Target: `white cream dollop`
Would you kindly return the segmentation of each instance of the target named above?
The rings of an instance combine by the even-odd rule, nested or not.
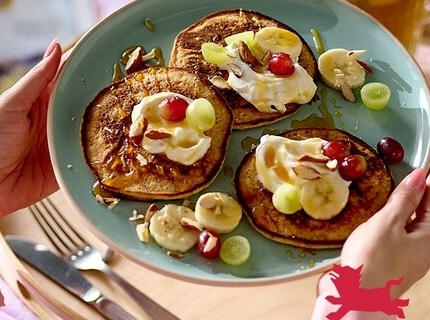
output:
[[[158,115],[157,110],[158,105],[164,100],[174,96],[178,96],[191,103],[192,99],[177,93],[169,92],[161,92],[143,98],[140,103],[134,106],[131,116],[132,118],[132,123],[130,127],[130,137],[143,135],[141,146],[148,152],[154,154],[164,153],[170,160],[178,162],[185,165],[190,165],[199,160],[203,157],[209,148],[211,143],[211,138],[202,133],[197,131],[188,124],[185,118],[180,124],[176,123],[169,123],[165,121]],[[143,130],[143,121],[144,117],[148,122],[146,132],[152,131],[151,130],[168,134],[169,137],[158,139],[152,139],[144,135]]]
[[[314,97],[317,87],[312,78],[302,66],[298,62],[303,46],[302,40],[295,34],[285,29],[274,27],[264,27],[250,37],[247,32],[229,37],[225,39],[228,45],[224,48],[226,52],[226,58],[218,64],[219,68],[229,71],[229,76],[227,80],[228,85],[242,96],[246,100],[255,106],[259,111],[267,113],[272,112],[285,112],[287,103],[296,103],[301,104],[308,103]],[[289,76],[278,76],[269,71],[266,57],[268,53],[274,54],[282,52],[289,54],[294,64],[295,72]],[[253,68],[241,59],[238,42],[242,37],[247,44],[249,49],[255,58],[264,64],[264,65]],[[240,76],[236,75],[239,68]]]
[[[345,205],[348,198],[350,181],[346,181],[340,176],[339,171],[328,167],[327,163],[315,161],[301,160],[297,160],[303,155],[321,155],[322,151],[322,146],[327,142],[319,138],[311,138],[303,140],[294,140],[279,136],[269,135],[263,135],[260,140],[260,144],[257,146],[255,154],[256,158],[256,166],[258,178],[265,188],[273,193],[284,184],[287,183],[297,186],[300,191],[300,203],[307,213],[309,215],[317,219],[328,219],[339,213]],[[294,170],[303,165],[314,170],[319,174],[318,178],[312,179],[302,176]],[[312,211],[308,210],[310,207]]]
[[[261,72],[256,72],[246,63],[240,58],[239,49],[237,43],[232,43],[226,47],[227,51],[227,58],[219,68],[230,71],[227,81],[230,87],[240,94],[243,98],[255,106],[259,111],[268,113],[271,112],[286,112],[286,104],[291,103],[305,104],[309,102],[315,94],[317,87],[313,80],[302,66],[295,62],[294,64],[295,70],[293,74],[285,77],[277,76],[266,69]],[[239,78],[228,64],[233,64],[237,66],[243,71]],[[297,57],[292,57],[293,61],[297,60]],[[286,48],[284,52],[288,53]]]
[[[274,193],[278,187],[287,182],[299,186],[306,181],[295,173],[293,169],[298,163],[297,157],[303,154],[321,154],[322,147],[325,141],[319,138],[312,138],[304,140],[296,140],[274,135],[265,135],[261,137],[260,142],[256,149],[256,166],[259,179],[267,190]],[[338,174],[338,171],[333,172],[323,165],[312,162],[305,163],[316,169],[323,174]]]

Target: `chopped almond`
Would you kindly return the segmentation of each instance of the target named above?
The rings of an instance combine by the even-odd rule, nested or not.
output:
[[[139,70],[142,70],[144,67],[144,63],[142,59],[144,55],[144,51],[142,47],[137,47],[129,56],[126,64],[125,67],[127,74],[130,74]]]
[[[211,209],[215,207],[217,204],[217,202],[215,198],[210,196],[205,196],[201,198],[199,202],[200,206],[207,209]]]
[[[213,77],[210,80],[213,85],[220,89],[229,89],[231,88],[227,81],[223,78],[221,76],[217,76],[217,75]]]
[[[322,154],[315,154],[309,153],[305,153],[297,157],[297,160],[300,161],[306,161],[320,163],[325,163],[329,161],[330,159],[326,156]]]
[[[236,64],[232,63],[228,63],[228,66],[236,77],[240,78],[243,74],[243,72],[244,72],[242,68],[241,68]]]
[[[135,208],[132,213],[132,215],[133,216],[129,217],[129,221],[135,221],[144,220],[145,216],[144,214],[138,213],[138,212]]]
[[[184,217],[183,216],[180,220],[180,225],[184,228],[189,230],[202,231],[203,231],[203,229],[201,225],[196,221],[192,219]]]
[[[180,259],[182,259],[184,256],[184,254],[182,253],[169,250],[168,252],[167,250],[167,255],[173,258]]]
[[[326,166],[329,170],[334,171],[337,169],[338,165],[338,160],[336,159],[335,159],[328,161],[326,164]]]
[[[321,178],[321,173],[319,172],[314,168],[310,166],[303,164],[299,164],[299,165],[292,167],[292,169],[295,173],[296,174],[302,178],[308,180],[315,180]]]
[[[343,83],[340,87],[342,94],[347,101],[351,102],[355,102],[355,96],[350,86],[349,86],[345,83]]]
[[[167,132],[153,130],[149,130],[151,131],[145,133],[145,136],[150,139],[155,140],[169,138],[171,137],[171,134]]]
[[[160,209],[154,204],[150,204],[150,205],[147,210],[145,214],[145,216],[144,221],[149,223],[152,216]]]
[[[246,43],[242,41],[239,41],[239,54],[243,62],[247,63],[251,68],[261,66],[260,62],[257,59],[252,53]]]

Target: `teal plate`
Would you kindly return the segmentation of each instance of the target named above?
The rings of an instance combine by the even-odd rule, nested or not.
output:
[[[381,111],[370,111],[364,107],[359,99],[356,103],[348,103],[336,92],[319,83],[318,94],[320,100],[304,106],[290,118],[268,127],[234,132],[227,155],[225,169],[208,189],[232,193],[231,169],[235,169],[245,152],[242,144],[247,138],[258,139],[264,130],[282,131],[315,123],[326,125],[330,123],[359,137],[374,147],[382,137],[390,136],[399,140],[405,148],[405,160],[391,168],[397,182],[414,168],[420,166],[429,168],[429,90],[421,71],[411,57],[388,32],[375,21],[348,5],[332,0],[233,0],[187,0],[181,1],[155,0],[135,1],[99,23],[81,38],[71,52],[60,73],[51,99],[48,123],[49,144],[56,175],[63,192],[91,231],[121,254],[146,267],[172,277],[193,282],[217,285],[252,285],[272,283],[300,278],[328,269],[339,257],[340,249],[320,250],[305,250],[295,247],[276,243],[265,238],[255,231],[244,218],[234,233],[245,235],[251,243],[252,251],[250,260],[240,267],[230,267],[220,261],[208,261],[200,257],[196,250],[187,253],[183,259],[173,259],[153,241],[149,244],[143,244],[136,236],[134,223],[128,220],[134,209],[144,213],[149,203],[122,200],[113,210],[97,203],[92,193],[95,177],[85,163],[80,144],[79,128],[84,110],[96,93],[111,82],[114,64],[119,61],[121,55],[129,46],[142,45],[148,49],[159,46],[167,61],[175,37],[179,31],[206,15],[221,10],[232,8],[242,8],[258,11],[281,21],[296,29],[305,39],[317,55],[311,32],[312,27],[321,33],[326,49],[337,47],[368,50],[364,59],[373,69],[373,73],[367,76],[367,82],[378,81],[388,84],[392,91],[392,97],[388,107]],[[155,30],[151,31],[144,25],[147,18],[154,23]]]

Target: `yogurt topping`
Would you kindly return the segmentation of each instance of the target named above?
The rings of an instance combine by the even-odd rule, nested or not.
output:
[[[315,94],[317,87],[312,78],[302,66],[298,62],[303,45],[299,37],[295,34],[287,30],[274,27],[266,27],[253,34],[246,32],[228,37],[224,40],[229,44],[225,47],[222,47],[221,51],[225,50],[225,57],[215,64],[222,69],[228,71],[229,75],[227,81],[228,85],[242,96],[246,100],[255,106],[259,111],[267,113],[272,112],[286,112],[286,104],[291,103],[303,104],[309,102]],[[294,64],[294,74],[287,76],[278,76],[269,71],[266,57],[268,53],[274,54],[281,52],[289,54]],[[239,47],[239,41],[242,34],[246,39],[248,48],[256,59],[263,64],[257,67],[252,67],[246,62],[242,60]],[[235,71],[240,70],[240,76]]]
[[[292,168],[299,164],[298,157],[303,154],[321,154],[322,147],[325,141],[319,138],[312,138],[304,140],[295,140],[273,135],[265,135],[261,137],[260,142],[256,149],[256,166],[259,178],[265,188],[274,193],[279,186],[286,182],[299,186],[307,181],[297,175]],[[305,163],[315,169],[322,174],[330,174],[339,175],[338,171],[332,171],[323,164],[307,161]]]
[[[260,72],[256,72],[246,63],[240,58],[239,49],[237,43],[232,43],[226,47],[228,57],[220,67],[222,69],[229,70],[228,84],[246,100],[255,106],[260,112],[286,112],[286,104],[291,103],[303,104],[309,102],[313,97],[316,91],[316,85],[305,69],[296,62],[294,63],[295,71],[291,76],[285,77],[277,76],[267,70]],[[240,68],[243,72],[240,77],[236,76],[234,72],[229,68],[228,64],[234,64]]]
[[[289,183],[298,187],[301,195],[304,195],[304,187],[308,193],[306,197],[300,196],[301,206],[309,208],[303,201],[304,198],[309,203],[309,182],[315,185],[319,181],[323,181],[325,192],[336,192],[340,193],[341,197],[334,197],[333,194],[321,195],[316,191],[311,191],[315,198],[312,202],[319,201],[321,207],[326,206],[323,213],[318,209],[313,212],[305,211],[311,216],[324,219],[339,213],[345,204],[348,197],[350,181],[344,180],[340,175],[337,169],[329,168],[326,162],[321,162],[309,160],[298,160],[303,155],[321,155],[322,151],[322,146],[327,142],[319,138],[311,138],[303,140],[294,140],[279,136],[269,135],[263,135],[255,151],[257,175],[260,181],[266,189],[273,193],[285,183]],[[296,167],[305,166],[318,174],[318,178],[311,178],[301,175]],[[329,198],[333,198],[329,201],[340,201],[334,205],[328,205]],[[327,182],[332,183],[330,187],[325,186]],[[319,197],[318,201],[315,197]]]
[[[202,158],[210,147],[211,142],[211,138],[202,133],[195,130],[188,124],[186,119],[179,123],[169,123],[164,120],[158,115],[157,110],[158,105],[165,99],[175,96],[179,96],[184,99],[190,104],[193,100],[180,94],[171,92],[161,92],[143,98],[140,103],[134,106],[131,116],[132,118],[129,135],[131,137],[135,137],[143,135],[141,143],[142,148],[148,152],[154,154],[159,154],[164,153],[168,159],[178,162],[185,165],[190,165]],[[147,122],[146,132],[154,131],[164,134],[165,137],[156,139],[147,137],[143,131],[145,119]]]

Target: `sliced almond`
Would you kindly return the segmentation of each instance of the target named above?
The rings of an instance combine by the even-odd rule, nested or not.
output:
[[[186,217],[182,217],[180,220],[180,225],[184,228],[189,230],[202,231],[203,231],[203,229],[201,225],[196,221],[192,219]]]
[[[220,215],[222,213],[222,209],[220,204],[217,204],[215,208],[214,213]]]
[[[310,166],[303,164],[299,164],[296,166],[292,167],[292,169],[295,173],[295,174],[304,179],[309,180],[315,180],[321,178],[321,174],[314,168]]]
[[[149,131],[145,133],[145,135],[148,138],[154,140],[164,139],[172,137],[171,136],[171,134],[167,132],[152,130]]]
[[[152,216],[160,209],[153,203],[149,205],[145,214],[144,221],[149,223]]]
[[[111,197],[105,197],[107,198],[103,198],[104,202],[108,205],[108,209],[113,209],[120,201],[120,199],[119,198]]]
[[[203,252],[208,252],[215,248],[217,244],[218,240],[219,241],[217,237],[213,236],[211,233],[207,233],[209,234],[209,237],[203,249]]]
[[[206,196],[207,197],[202,197],[199,202],[200,206],[206,209],[213,209],[217,204],[217,202],[215,198],[214,197]]]
[[[141,154],[140,153],[136,155],[136,158],[141,166],[146,166],[148,164],[148,160]]]
[[[227,65],[234,74],[239,78],[243,75],[243,71],[244,72],[242,68],[241,68],[236,64],[232,63],[228,63]]]
[[[366,63],[360,60],[356,60],[356,61],[367,73],[372,74],[373,72],[372,67]]]
[[[125,69],[128,75],[129,74],[138,71],[144,68],[144,64],[142,59],[144,55],[144,51],[142,47],[137,47],[136,49],[131,52],[128,58],[127,62],[125,66]]]
[[[227,81],[223,78],[220,76],[215,76],[210,79],[210,80],[212,84],[216,87],[220,89],[229,89],[231,88]]]
[[[216,195],[216,200],[218,200],[222,202],[222,203],[226,203],[229,199],[229,197],[226,193],[220,192],[219,191]]]
[[[184,256],[184,254],[179,252],[169,250],[168,252],[167,250],[167,255],[173,258],[180,259],[182,259]]]
[[[145,216],[144,214],[138,213],[139,212],[135,209],[134,209],[131,217],[129,217],[129,221],[135,221],[144,220]]]
[[[104,126],[106,127],[103,127],[103,131],[105,131],[111,134],[115,133],[113,131],[113,130],[108,127]]]
[[[345,83],[342,83],[340,87],[342,94],[347,101],[351,102],[355,102],[355,96],[350,86]]]
[[[239,54],[243,62],[247,63],[252,68],[256,67],[261,66],[260,62],[257,59],[252,53],[251,51],[245,42],[241,41],[239,41]]]
[[[333,159],[329,161],[326,164],[326,166],[329,170],[334,171],[337,169],[338,165],[338,161],[337,159]]]
[[[143,139],[143,134],[139,134],[141,135],[135,135],[130,137],[131,141],[136,145],[140,145]]]
[[[322,154],[304,153],[297,157],[297,160],[300,161],[306,161],[318,163],[325,163],[329,161],[330,159],[326,156]]]

